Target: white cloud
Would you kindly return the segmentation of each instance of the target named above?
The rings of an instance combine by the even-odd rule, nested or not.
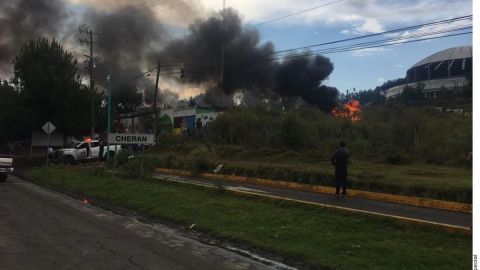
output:
[[[345,34],[373,33],[388,29],[390,25],[401,25],[438,20],[472,14],[471,0],[408,0],[404,1],[390,0],[346,0],[271,23],[280,27],[287,25],[310,25],[320,23],[339,26],[344,28],[347,24],[349,28],[342,32]],[[238,10],[247,23],[254,24],[324,4],[334,2],[328,0],[313,2],[309,0],[264,0],[260,1],[254,0],[246,0],[238,1],[226,0],[227,7],[232,7]],[[201,0],[206,10],[221,10],[221,0]]]
[[[375,53],[382,53],[388,51],[389,51],[389,49],[378,47],[376,48],[368,48],[356,50],[352,51],[352,55],[358,57],[362,57],[369,56]]]
[[[382,77],[378,77],[380,78],[377,78],[377,83],[383,83],[387,80],[386,79]]]
[[[378,20],[370,18],[367,18],[363,23],[363,24],[358,27],[357,26],[357,31],[361,33],[374,33],[383,32],[384,30],[383,26],[380,24]]]
[[[345,0],[340,2],[329,5],[273,22],[269,25],[281,27],[288,25],[307,25],[336,26],[345,29],[341,33],[348,34],[358,34],[379,32],[397,25],[413,24],[472,14],[472,0],[406,0],[402,1],[392,0]],[[165,1],[133,0],[66,0],[73,4],[89,6],[108,11],[114,10],[128,5],[132,5],[142,9],[152,6],[157,15],[167,22],[185,26],[192,22],[197,17],[205,17],[216,11],[222,10],[222,0],[198,0],[194,1],[188,0]],[[226,7],[231,7],[239,11],[246,23],[252,25],[314,7],[334,2],[333,0],[312,1],[308,0],[264,0],[260,1],[256,0],[226,0]]]
[[[397,68],[398,68],[402,69],[404,66],[402,64],[398,64],[394,66]]]

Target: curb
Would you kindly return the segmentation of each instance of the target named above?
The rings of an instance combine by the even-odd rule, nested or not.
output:
[[[470,204],[432,199],[390,194],[356,190],[349,189],[348,194],[351,197],[355,197],[367,199],[394,203],[422,207],[451,211],[466,213],[472,213],[472,205]],[[200,173],[196,176],[211,180],[222,180],[266,186],[277,188],[298,190],[322,193],[328,193],[332,194],[335,192],[335,188],[327,186],[305,184],[287,181],[250,177],[230,175],[226,175],[207,173]],[[186,171],[162,168],[157,168],[155,172],[180,176],[194,176],[191,172]]]

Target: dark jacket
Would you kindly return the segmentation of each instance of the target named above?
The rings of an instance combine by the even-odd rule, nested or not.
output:
[[[344,148],[338,148],[336,152],[333,155],[331,159],[331,163],[335,166],[336,171],[344,171],[346,172],[348,164],[348,160],[350,156],[350,151],[346,148],[342,147]]]

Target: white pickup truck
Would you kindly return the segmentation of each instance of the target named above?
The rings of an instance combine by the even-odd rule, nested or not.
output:
[[[87,141],[80,143],[73,148],[64,148],[56,150],[51,157],[52,161],[56,162],[60,162],[62,161],[70,164],[79,161],[83,161],[97,159],[100,157],[100,150],[101,146],[98,140],[93,140],[91,141]],[[111,158],[121,150],[121,145],[111,145],[109,146],[103,146],[103,156],[106,160],[108,154]]]
[[[6,145],[0,145],[0,182],[4,182],[7,180],[8,174],[13,172],[13,164],[14,158],[12,149]]]
[[[8,176],[8,172],[9,173],[13,172],[13,156],[0,154],[0,182],[5,182]]]

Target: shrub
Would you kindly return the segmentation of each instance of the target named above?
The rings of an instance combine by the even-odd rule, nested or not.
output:
[[[126,160],[128,161],[119,165],[118,169],[121,173],[130,178],[149,178],[152,176],[156,166],[155,158],[147,156],[131,156]],[[141,163],[143,159],[143,164]]]
[[[214,168],[213,160],[216,160],[216,154],[207,147],[209,146],[201,145],[192,151],[191,151],[185,159],[185,165],[186,169],[190,171],[195,175],[201,172],[204,172]]]
[[[383,160],[387,163],[392,164],[397,164],[397,165],[409,163],[410,159],[406,151],[397,147],[393,147],[388,149],[387,149],[384,154],[385,160]]]

